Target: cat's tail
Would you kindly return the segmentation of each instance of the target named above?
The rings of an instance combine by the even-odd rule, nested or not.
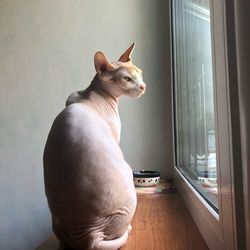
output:
[[[129,230],[130,231],[132,228],[130,224],[127,231],[119,238],[112,240],[104,240],[97,242],[93,250],[116,250],[120,248],[127,242]]]

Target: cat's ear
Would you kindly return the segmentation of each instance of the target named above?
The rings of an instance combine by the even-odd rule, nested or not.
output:
[[[95,68],[97,73],[102,73],[107,71],[111,71],[115,69],[115,67],[111,64],[109,62],[105,56],[102,52],[98,51],[98,53],[97,51],[94,57],[94,62]]]
[[[132,61],[131,55],[135,46],[135,42],[133,42],[133,43],[120,57],[118,61],[123,62],[127,62]]]

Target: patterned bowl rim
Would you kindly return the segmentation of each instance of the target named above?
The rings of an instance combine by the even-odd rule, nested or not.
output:
[[[133,176],[136,178],[153,178],[160,177],[160,172],[156,171],[145,170],[141,170],[139,171],[133,171]]]

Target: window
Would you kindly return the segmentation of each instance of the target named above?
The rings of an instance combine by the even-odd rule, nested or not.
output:
[[[219,211],[218,198],[216,155],[216,142],[215,138],[216,134],[215,124],[214,101],[212,56],[211,39],[210,10],[209,0],[179,0],[173,2],[173,21],[174,25],[173,29],[174,69],[174,95],[175,117],[176,153],[176,165],[180,171],[185,177],[210,205],[217,212]]]
[[[230,96],[230,87],[233,82],[229,81],[229,71],[228,50],[228,21],[232,16],[226,7],[233,6],[226,0],[171,0],[172,50],[173,94],[175,145],[175,171],[176,183],[180,193],[193,218],[207,243],[210,249],[221,249],[234,250],[237,243],[241,244],[241,240],[237,241],[236,232],[241,232],[235,221],[236,213],[240,214],[239,210],[243,205],[238,191],[237,204],[234,187],[240,190],[241,186],[234,186],[235,182],[235,168],[232,156],[233,148]]]

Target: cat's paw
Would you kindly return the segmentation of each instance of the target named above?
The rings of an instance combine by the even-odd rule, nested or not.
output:
[[[128,227],[128,234],[132,229],[131,223]]]

